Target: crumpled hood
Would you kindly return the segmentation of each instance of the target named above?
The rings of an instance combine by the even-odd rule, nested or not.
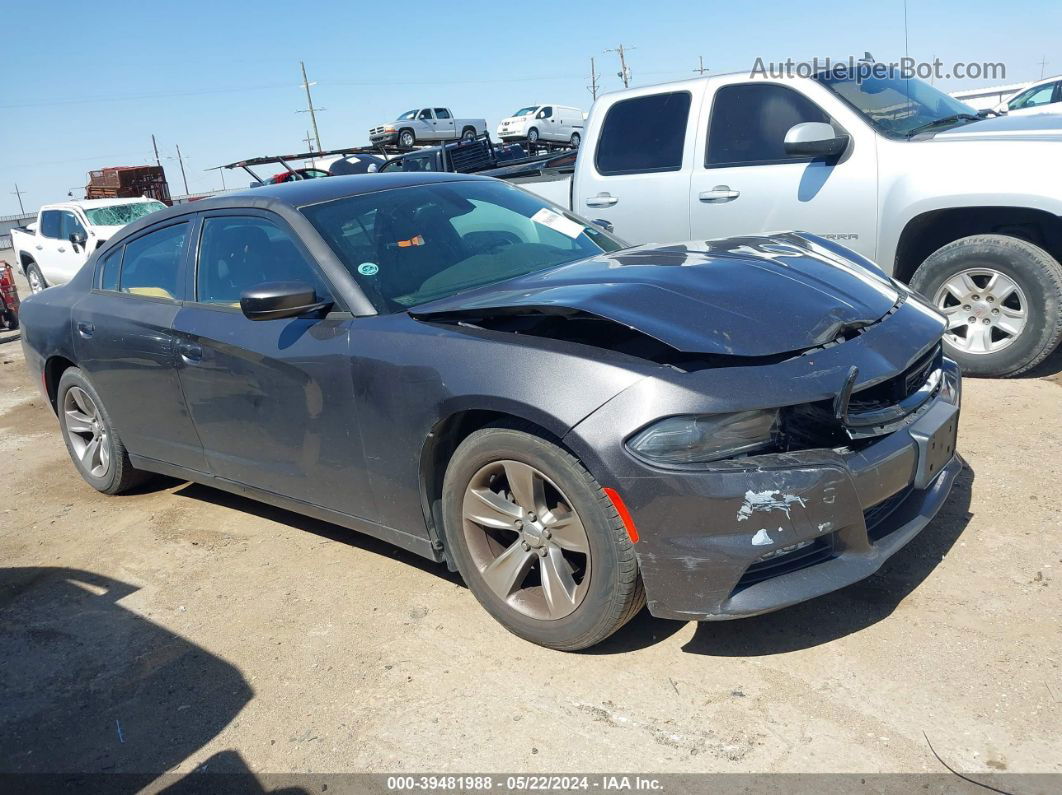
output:
[[[1051,114],[1040,115],[1002,116],[992,117],[944,130],[932,136],[932,141],[1007,140],[1042,140],[1062,141],[1062,115]]]
[[[631,327],[682,352],[740,356],[766,356],[803,350],[833,340],[846,329],[872,324],[891,310],[899,299],[899,292],[877,267],[841,246],[807,233],[782,234],[633,248],[580,261],[431,302],[409,310],[413,316],[424,320],[526,313],[587,313]]]

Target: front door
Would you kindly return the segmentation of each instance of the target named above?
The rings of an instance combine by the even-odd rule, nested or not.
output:
[[[250,321],[238,307],[242,291],[265,282],[300,281],[313,285],[320,300],[327,300],[333,292],[289,227],[273,213],[239,210],[203,215],[193,299],[184,305],[173,324],[178,340],[178,374],[211,471],[219,477],[365,519],[375,517],[357,425],[354,376],[349,348],[351,316],[337,311],[326,317]]]
[[[784,149],[785,134],[793,125],[804,122],[832,123],[838,133],[844,130],[809,98],[783,85],[759,82],[723,85],[715,90],[708,122],[698,138],[699,162],[695,162],[690,187],[690,221],[692,238],[701,239],[794,230],[810,232],[833,239],[872,259],[876,257],[877,200],[876,151],[872,145],[851,145],[839,160],[789,156]]]
[[[98,262],[95,286],[73,308],[74,341],[79,364],[97,390],[127,449],[133,454],[199,471],[206,471],[202,449],[187,410],[177,376],[175,339],[171,328],[183,297],[183,271],[191,223],[185,220],[152,229],[111,251]]]

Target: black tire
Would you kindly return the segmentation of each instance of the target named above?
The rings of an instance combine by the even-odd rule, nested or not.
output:
[[[70,367],[63,372],[57,389],[57,405],[60,428],[71,459],[79,473],[87,483],[100,492],[111,495],[123,492],[145,481],[150,474],[133,468],[125,448],[99,395],[78,367]],[[73,386],[86,392],[98,409],[106,434],[105,444],[110,448],[110,465],[101,477],[96,477],[86,468],[75,452],[68,432],[67,415],[63,409],[67,394]]]
[[[540,136],[539,131],[533,127],[527,131],[527,141],[532,144],[538,143]]]
[[[36,263],[32,262],[26,266],[25,272],[28,283],[29,282],[32,293],[40,292],[49,286],[43,276],[39,268]],[[40,285],[40,289],[34,289],[35,280]]]
[[[581,143],[581,136],[577,131],[571,135],[570,144],[572,148],[578,148]]]
[[[462,131],[461,140],[466,141],[470,141],[476,138],[476,130],[472,127],[465,127]]]
[[[411,149],[415,144],[416,140],[415,133],[410,129],[403,129],[399,131],[398,138],[398,144],[401,149]]]
[[[960,364],[964,374],[989,377],[1005,377],[1018,375],[1034,367],[1053,352],[1062,338],[1062,265],[1042,248],[1021,239],[1003,235],[986,234],[962,238],[941,248],[928,257],[916,271],[909,285],[932,303],[946,281],[968,269],[982,268],[1004,274],[1019,286],[1028,302],[1026,324],[1007,346],[995,352],[970,353],[957,346],[945,336],[945,352]]]
[[[448,551],[470,590],[486,610],[509,631],[531,642],[554,649],[572,651],[592,646],[613,634],[638,613],[646,601],[632,542],[615,508],[598,483],[573,455],[523,427],[493,426],[474,432],[456,449],[445,474],[443,494],[444,532]],[[590,582],[582,601],[569,615],[554,619],[539,619],[526,615],[510,605],[487,585],[470,552],[464,530],[463,499],[472,477],[483,467],[500,460],[514,460],[537,468],[563,491],[586,531],[591,557]]]

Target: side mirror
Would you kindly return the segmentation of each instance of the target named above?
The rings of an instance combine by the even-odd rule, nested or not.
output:
[[[76,232],[69,235],[69,240],[76,251],[78,247],[85,247],[87,242],[87,236],[82,232],[80,233]]]
[[[303,282],[266,282],[242,292],[240,302],[241,310],[248,319],[257,321],[297,317],[313,312],[319,312],[331,306],[331,301],[318,301],[313,287]]]
[[[994,109],[997,114],[1002,115],[1007,114],[1009,110],[1009,105],[1005,102],[1000,102]]]
[[[841,154],[847,149],[850,139],[849,135],[838,135],[830,124],[819,122],[807,122],[797,124],[790,128],[785,135],[784,144],[785,152],[790,155],[820,157],[833,157]]]
[[[614,231],[614,224],[606,219],[593,219],[592,222],[593,224],[610,233]]]

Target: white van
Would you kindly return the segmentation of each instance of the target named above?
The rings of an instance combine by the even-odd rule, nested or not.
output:
[[[505,141],[518,140],[527,140],[530,144],[540,140],[561,143],[569,143],[574,147],[578,147],[581,141],[586,114],[578,108],[559,105],[533,105],[522,108],[499,124],[497,131],[499,138]]]

